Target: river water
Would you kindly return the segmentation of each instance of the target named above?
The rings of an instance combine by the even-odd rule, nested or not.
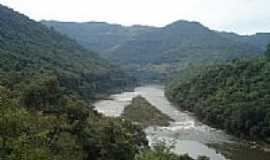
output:
[[[215,129],[201,123],[191,114],[187,112],[181,111],[168,101],[164,94],[164,87],[159,85],[149,85],[135,88],[133,92],[124,92],[119,94],[111,95],[111,100],[103,100],[97,101],[94,105],[97,111],[102,113],[107,116],[120,116],[125,106],[129,104],[134,96],[140,95],[144,97],[161,111],[171,117],[174,121],[167,127],[163,127],[155,126],[145,129],[150,144],[160,141],[165,141],[169,143],[173,143],[175,147],[174,152],[181,154],[188,153],[191,157],[196,158],[200,155],[205,155],[211,158],[211,160],[228,160],[226,159],[235,160],[270,160],[270,154],[257,149],[252,149],[246,144],[235,138],[224,133],[223,131]]]

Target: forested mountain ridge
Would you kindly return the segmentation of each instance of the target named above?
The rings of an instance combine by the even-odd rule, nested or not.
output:
[[[198,72],[189,74],[188,78],[182,78],[174,80],[167,86],[166,93],[167,97],[183,109],[193,112],[202,120],[218,128],[221,128],[240,137],[244,137],[254,140],[262,140],[270,144],[270,103],[269,99],[270,87],[270,46],[268,46],[265,57],[261,57],[253,60],[235,60],[226,64],[209,66]]]
[[[230,39],[236,42],[239,42],[251,45],[261,49],[265,51],[266,50],[266,46],[270,43],[270,33],[257,33],[253,35],[239,35],[235,33],[221,32],[220,31],[221,36],[225,37],[226,38]]]
[[[240,57],[246,57],[255,56],[263,52],[261,48],[241,42],[235,41],[221,35],[221,33],[211,30],[197,22],[181,21],[177,21],[164,27],[148,27],[144,26],[136,27],[126,27],[118,25],[113,25],[105,23],[96,23],[92,22],[84,23],[68,23],[52,21],[43,21],[44,24],[79,41],[82,44],[91,46],[96,43],[103,44],[105,45],[95,49],[104,51],[102,56],[110,61],[123,67],[141,80],[165,80],[173,73],[183,70],[190,64],[210,64],[217,63]],[[102,25],[102,30],[98,30],[94,27]]]
[[[95,53],[81,47],[78,43],[55,31],[53,29],[49,29],[41,23],[36,22],[21,14],[13,11],[3,6],[0,6],[0,47],[1,57],[0,64],[1,78],[6,79],[1,81],[1,85],[9,85],[4,83],[14,84],[16,78],[16,82],[25,83],[35,77],[34,75],[38,75],[37,77],[48,74],[55,76],[59,81],[60,85],[84,97],[90,97],[94,98],[96,94],[107,91],[116,87],[125,87],[129,81],[132,83],[133,80],[126,74],[117,67],[112,65],[105,60],[101,58]],[[16,88],[17,84],[12,87]]]
[[[157,28],[139,35],[133,40],[129,41],[115,49],[110,55],[112,60],[121,64],[133,63],[148,64],[146,63],[158,64],[167,63],[192,62],[191,59],[194,61],[204,61],[208,60],[213,62],[214,61],[223,60],[233,58],[250,54],[255,54],[256,49],[252,47],[241,44],[236,43],[224,38],[197,22],[179,21],[173,23],[162,28]],[[128,48],[132,48],[130,47],[134,48],[128,52]],[[117,60],[117,57],[121,57],[121,59]]]
[[[127,121],[117,118],[111,118],[105,117],[93,110],[93,107],[83,100],[93,98],[99,93],[115,87],[122,87],[126,85],[128,78],[122,71],[100,58],[94,53],[83,48],[74,41],[21,14],[14,11],[0,4],[0,116],[0,159],[11,160],[53,160],[72,160],[109,159],[133,159],[136,153],[147,146],[147,141],[143,130]]]
[[[111,50],[124,43],[127,41],[131,40],[137,35],[145,32],[151,29],[152,29],[152,27],[144,26],[137,25],[137,26],[126,27],[116,24],[110,24],[103,22],[89,22],[83,23],[69,22],[47,21],[46,22],[45,20],[40,22],[50,27],[52,27],[56,30],[62,33],[67,35],[72,38],[76,40],[82,45],[86,48],[89,48],[94,50],[98,52],[99,54],[104,55]]]
[[[165,160],[194,160],[186,155],[183,156],[174,154],[167,147],[159,145],[153,149],[148,146],[148,142],[145,134],[142,128],[122,118],[114,118],[106,117],[96,112],[90,104],[84,100],[91,98],[101,92],[105,92],[115,87],[123,87],[127,85],[129,78],[120,70],[114,66],[109,64],[92,52],[84,49],[74,41],[16,12],[4,6],[0,5],[0,53],[1,57],[0,62],[0,159],[7,160],[111,160],[153,160],[162,158]]]

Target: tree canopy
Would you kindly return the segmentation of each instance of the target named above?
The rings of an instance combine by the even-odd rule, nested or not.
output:
[[[116,66],[110,64],[100,58],[94,53],[83,48],[74,41],[69,39],[63,35],[8,8],[0,5],[0,53],[1,57],[0,62],[0,159],[7,160],[119,160],[134,160],[135,156],[144,150],[149,148],[145,133],[142,128],[125,119],[106,117],[96,112],[88,101],[98,97],[102,93],[110,92],[115,88],[122,88],[133,83],[134,79],[129,76]]]
[[[209,66],[202,70],[201,72],[187,78],[176,80],[168,85],[166,92],[167,97],[174,102],[181,108],[194,112],[201,120],[214,126],[223,129],[240,137],[265,141],[269,143],[270,137],[270,62],[268,57],[269,49],[265,52],[267,56],[252,60],[241,60],[237,59],[226,64]]]

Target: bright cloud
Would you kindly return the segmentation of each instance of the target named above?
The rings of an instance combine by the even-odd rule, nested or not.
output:
[[[198,21],[212,29],[219,30],[223,30],[237,32],[243,34],[251,34],[257,32],[270,32],[270,0],[0,0],[0,3],[8,6],[36,20],[46,19],[47,20],[74,21],[80,22],[89,21],[104,21],[112,23],[119,23],[125,25],[141,24],[146,25],[163,26],[176,20],[183,19],[193,21]]]

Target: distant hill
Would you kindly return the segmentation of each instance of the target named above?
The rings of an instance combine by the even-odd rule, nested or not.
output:
[[[64,87],[70,91],[76,92],[84,97],[93,97],[99,93],[108,91],[117,86],[122,87],[126,86],[127,80],[130,78],[125,73],[118,68],[110,64],[105,60],[101,58],[95,53],[85,49],[76,42],[61,34],[52,29],[48,29],[46,26],[8,8],[0,5],[0,52],[1,56],[0,63],[0,71],[1,85],[5,86],[9,85],[16,89],[26,85],[20,85],[20,84],[33,82],[45,79],[50,75],[57,78],[62,87]]]
[[[87,22],[89,23],[70,23],[50,21],[43,21],[42,23],[59,31],[79,41],[82,45],[94,47],[104,57],[114,63],[119,64],[137,76],[140,80],[165,80],[173,73],[181,70],[185,68],[190,64],[208,64],[217,63],[240,57],[248,57],[257,55],[262,53],[262,48],[240,41],[236,41],[218,32],[211,30],[197,22],[178,21],[161,28],[154,27],[138,26],[127,27],[118,25],[113,25],[105,23]],[[99,41],[94,41],[90,39],[94,39]]]
[[[224,37],[232,40],[238,42],[240,42],[248,44],[261,49],[264,50],[266,49],[266,47],[270,42],[270,33],[257,33],[253,35],[245,35],[247,36],[239,35],[234,33],[224,32],[219,33]]]
[[[103,22],[88,22],[84,23],[68,22],[46,21],[42,21],[40,22],[50,27],[52,27],[56,30],[67,35],[72,38],[76,40],[82,45],[87,48],[93,49],[101,54],[103,54],[124,43],[127,41],[132,40],[135,36],[148,30],[152,28],[151,27],[143,26],[138,26],[126,27],[116,24],[110,24]]]

